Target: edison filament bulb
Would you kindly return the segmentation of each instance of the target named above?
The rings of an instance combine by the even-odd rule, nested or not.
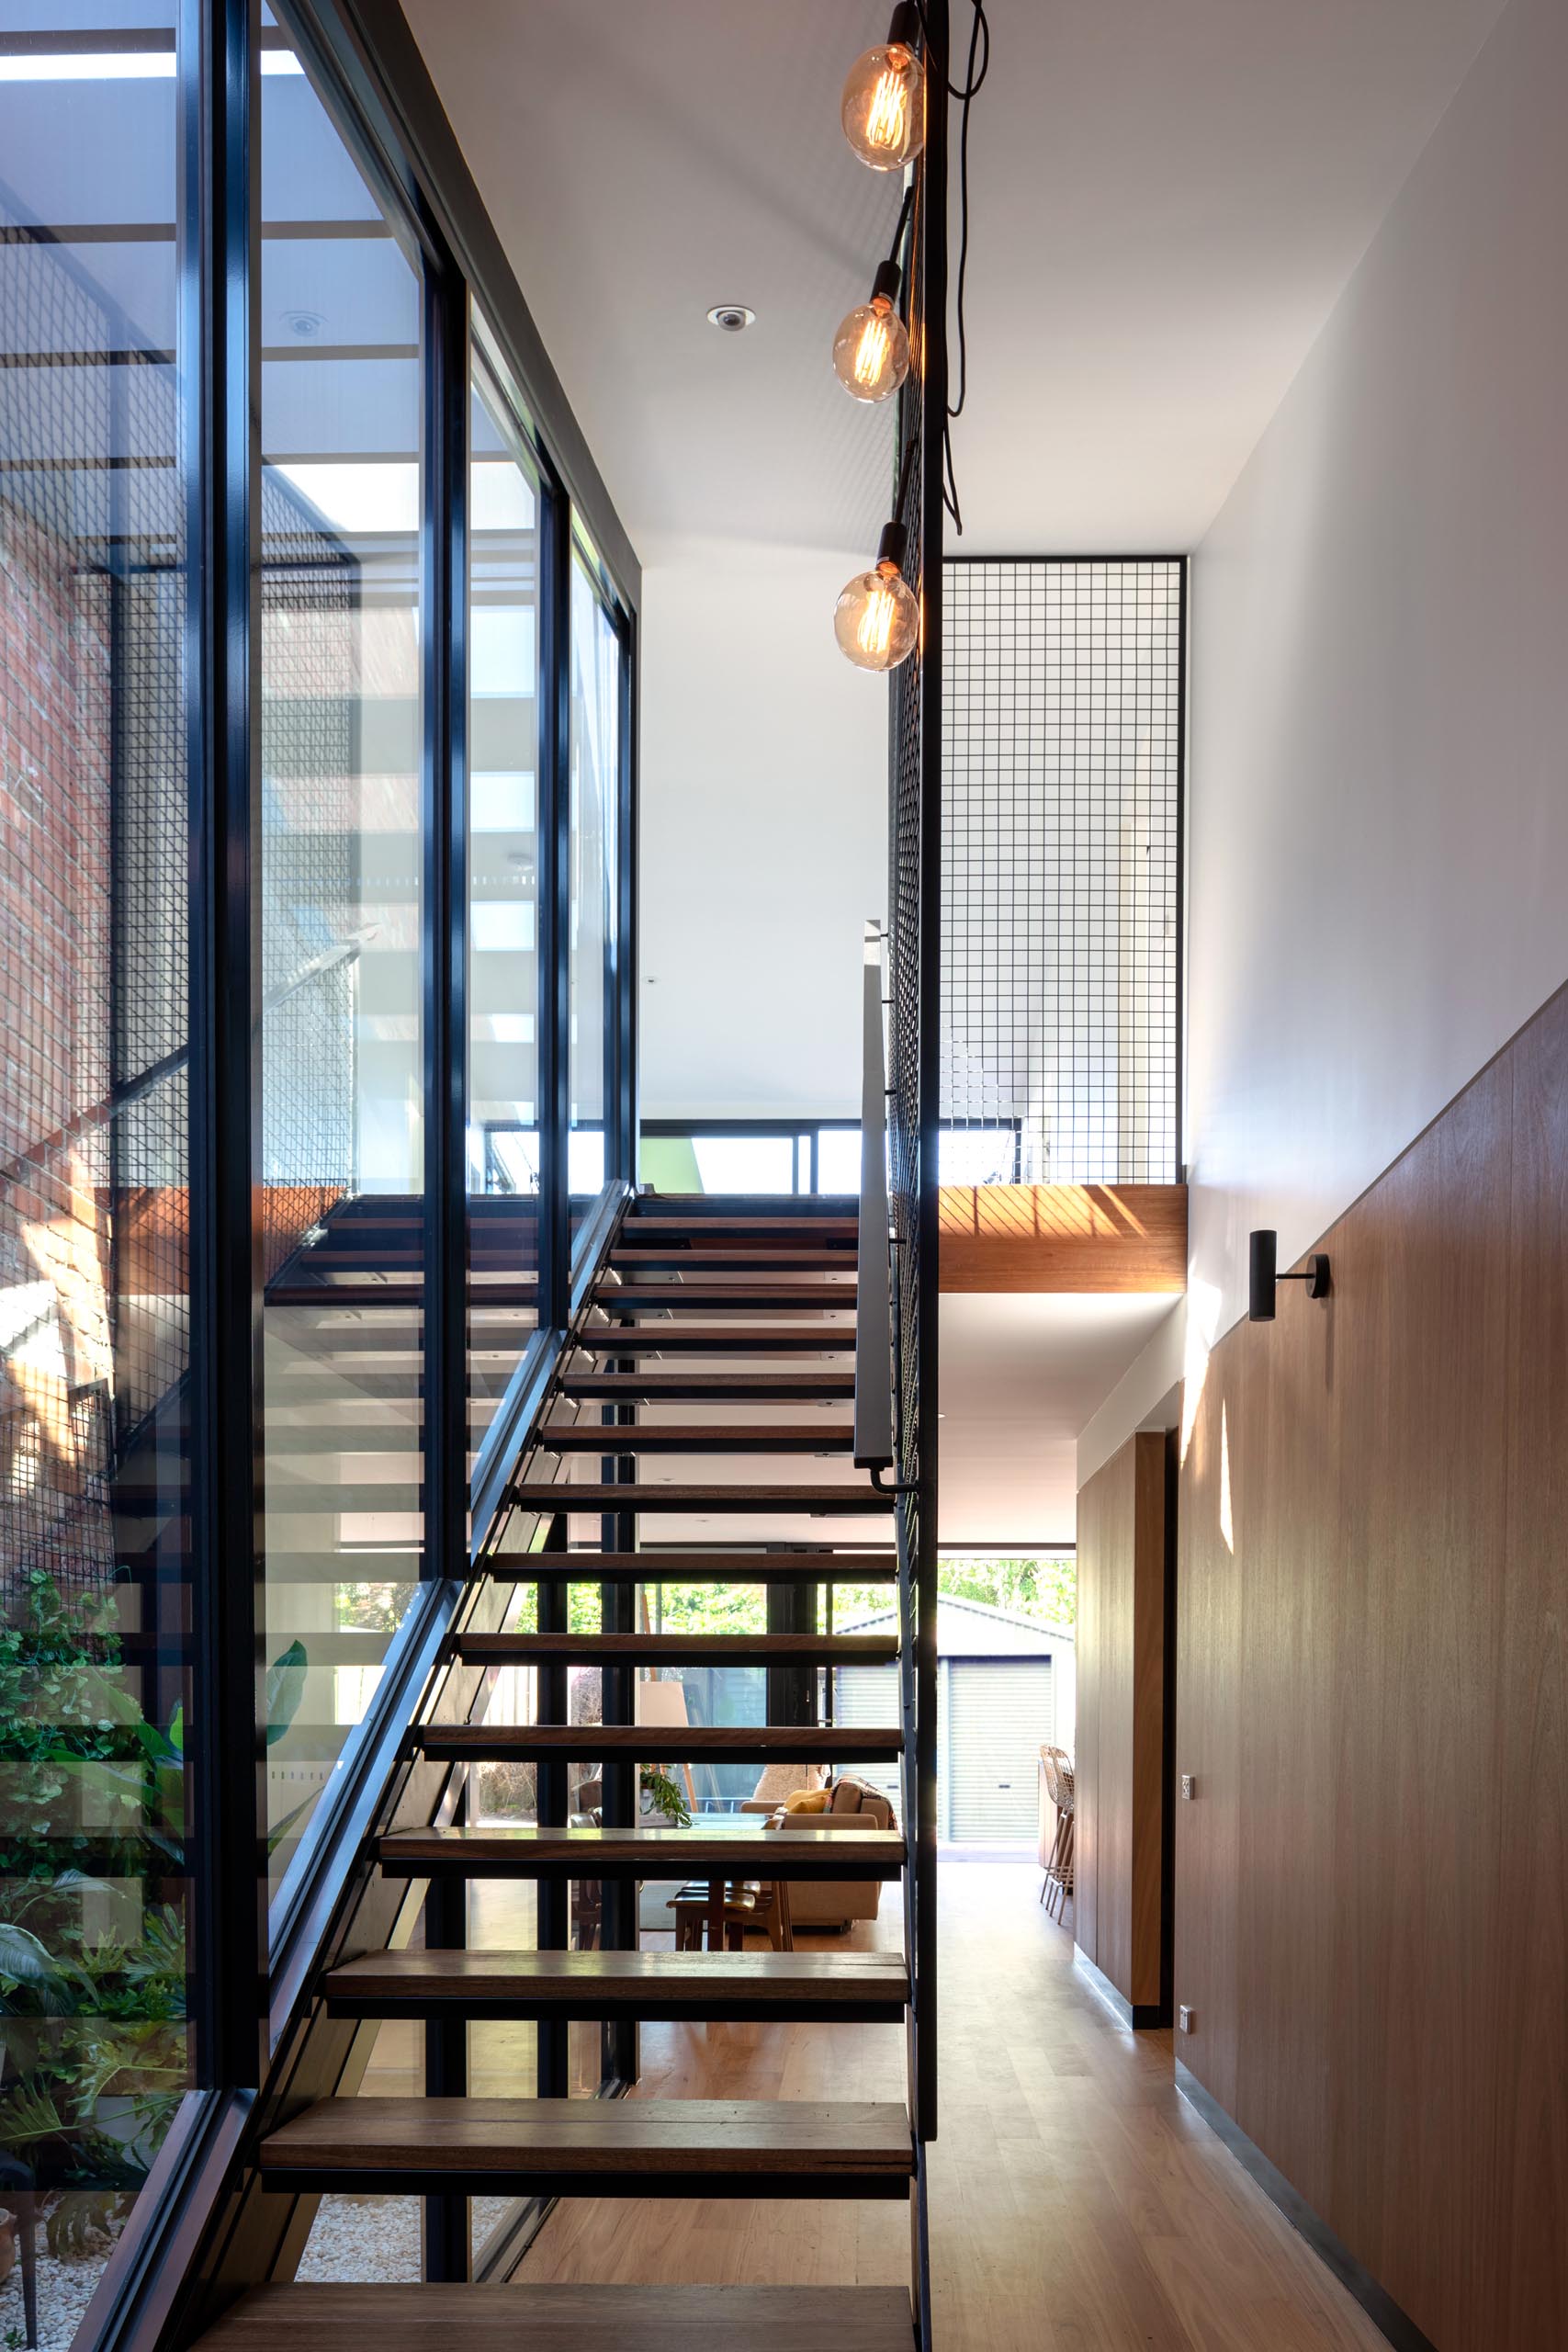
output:
[[[851,69],[842,91],[841,119],[846,137],[856,154],[874,170],[898,171],[922,149],[925,133],[925,73],[916,48],[919,20],[917,9],[902,6],[896,10],[886,43],[864,52]]]

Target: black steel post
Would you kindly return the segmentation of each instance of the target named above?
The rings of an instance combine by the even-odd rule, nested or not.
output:
[[[943,455],[947,406],[947,108],[931,105],[923,164],[921,312],[933,330],[923,338],[926,360],[919,427],[922,438],[919,896],[919,1012],[918,1394],[917,1736],[917,2136],[930,2141],[937,2132],[937,1634],[939,1216],[941,1030],[942,742],[943,540]],[[930,86],[941,90],[948,80],[948,0],[925,0]]]
[[[472,2258],[470,2201],[465,2194],[428,2196],[423,2201],[423,2269],[426,2282],[458,2283],[468,2280]],[[432,2018],[424,2026],[424,2089],[430,2098],[467,2097],[468,2086],[468,2029],[466,2018]],[[468,1883],[455,1873],[438,1873],[429,1883],[423,1915],[426,1950],[464,1950],[468,1939]],[[461,1826],[466,1816],[468,1784],[467,1768],[457,1768],[463,1777],[452,1826]]]
[[[617,613],[622,658],[620,684],[617,964],[615,1012],[616,1081],[613,1117],[615,1148],[605,1170],[636,1186],[639,1181],[638,994],[638,933],[639,719],[638,630],[634,617]],[[612,1111],[607,1100],[606,1127],[612,1126]]]
[[[468,343],[466,290],[457,276],[427,261],[423,275],[424,454],[420,579],[423,699],[423,772],[422,1005],[425,1101],[423,1323],[424,1508],[423,1572],[427,1580],[462,1574],[467,1567],[468,1490],[467,1367],[468,1217],[466,1160],[467,980],[467,629]],[[471,2256],[469,2204],[463,2195],[445,2194],[423,2200],[423,2269],[427,2281],[467,2280]],[[467,2091],[468,2026],[457,2019],[431,2022],[425,2030],[425,2089],[428,2097],[462,2097]],[[466,1940],[466,1885],[439,1876],[431,1883],[424,1907],[425,1939],[431,1949],[460,1949]]]
[[[637,1950],[638,1884],[620,1878],[602,1885],[601,1940],[604,1950]],[[603,1818],[606,1826],[634,1827],[640,1811],[640,1778],[637,1764],[631,1758],[605,1759],[603,1779]],[[635,2020],[606,2023],[602,2030],[602,2074],[606,2080],[635,2081],[638,2064],[638,2036]],[[629,1663],[602,1667],[602,1713],[605,1724],[635,1722],[635,1668]],[[602,1626],[604,1633],[629,1634],[636,1630],[636,1583],[631,1577],[615,1577],[602,1582]],[[635,1549],[637,1522],[634,1511],[605,1514],[602,1521],[602,1544],[616,1555]],[[628,1483],[636,1479],[636,1455],[617,1453],[604,1459],[603,1471],[606,1483]],[[600,1408],[611,1426],[635,1425],[636,1406],[616,1404]],[[636,1369],[632,1359],[613,1360],[615,1371]]]
[[[566,2097],[569,2086],[569,2027],[565,2021],[550,2019],[537,2025],[536,2095]],[[570,1884],[565,1881],[543,1880],[536,1883],[536,1944],[541,1951],[564,1951],[570,1944]],[[536,1765],[536,1819],[541,1827],[564,1826],[567,1821],[569,1765],[558,1759],[540,1759]],[[536,1668],[536,1721],[559,1724],[568,1719],[568,1668],[554,1661]],[[569,1589],[563,1580],[543,1577],[537,1587],[538,1631],[557,1633],[569,1631]],[[558,1554],[568,1550],[566,1516],[562,1512],[552,1520],[544,1549]]]
[[[457,274],[427,261],[423,274],[424,455],[420,586],[423,696],[422,956],[423,1057],[425,1097],[423,1331],[424,1404],[423,1462],[425,1495],[423,1575],[437,1578],[464,1572],[468,1509],[466,1074],[467,1059],[467,631],[468,341],[466,292]]]
[[[536,823],[538,848],[536,909],[539,984],[538,1068],[540,1168],[538,1309],[541,1327],[563,1330],[570,1319],[570,1225],[568,1148],[570,1092],[570,510],[559,490],[540,483],[538,600],[540,654]]]
[[[187,458],[186,693],[190,832],[190,1205],[193,1691],[187,1732],[190,1863],[197,1915],[192,1989],[196,2079],[202,2086],[254,2087],[265,2065],[267,1915],[266,1783],[261,1715],[265,1585],[262,1476],[262,1269],[252,1208],[258,1182],[260,994],[259,575],[255,533],[259,506],[259,175],[252,142],[257,96],[255,0],[182,0],[177,38],[183,105],[179,326]]]

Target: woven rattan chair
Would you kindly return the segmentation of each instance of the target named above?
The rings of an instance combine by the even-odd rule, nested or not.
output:
[[[1044,1867],[1041,1894],[1049,1914],[1064,1918],[1066,1899],[1073,1892],[1073,1868],[1076,1789],[1073,1764],[1063,1749],[1048,1746],[1042,1750],[1048,1793],[1056,1811],[1057,1824],[1052,1849]]]

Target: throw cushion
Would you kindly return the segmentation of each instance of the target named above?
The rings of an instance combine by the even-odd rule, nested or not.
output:
[[[823,1814],[829,1809],[829,1796],[828,1790],[796,1790],[784,1799],[784,1811],[789,1814]]]
[[[836,1814],[858,1812],[863,1804],[863,1785],[852,1780],[841,1779],[834,1785],[831,1794],[831,1810]]]

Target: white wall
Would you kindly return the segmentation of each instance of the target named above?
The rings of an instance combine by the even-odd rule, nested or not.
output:
[[[1286,1264],[1373,1180],[1568,974],[1568,10],[1560,0],[1513,0],[1403,191],[1196,558],[1194,571],[1188,1097],[1193,1308],[1213,1338],[1244,1310],[1247,1228],[1275,1224]]]
[[[1078,1434],[1076,1450],[1076,1480],[1079,1491],[1135,1430],[1178,1427],[1180,1418],[1180,1402],[1188,1344],[1186,1301],[1179,1299],[1161,1321],[1135,1360]]]
[[[888,691],[886,681],[852,668],[836,648],[831,623],[836,595],[864,557],[757,545],[689,542],[643,549],[641,997],[644,1115],[859,1115],[861,1081],[861,981],[863,922],[885,910]]]

